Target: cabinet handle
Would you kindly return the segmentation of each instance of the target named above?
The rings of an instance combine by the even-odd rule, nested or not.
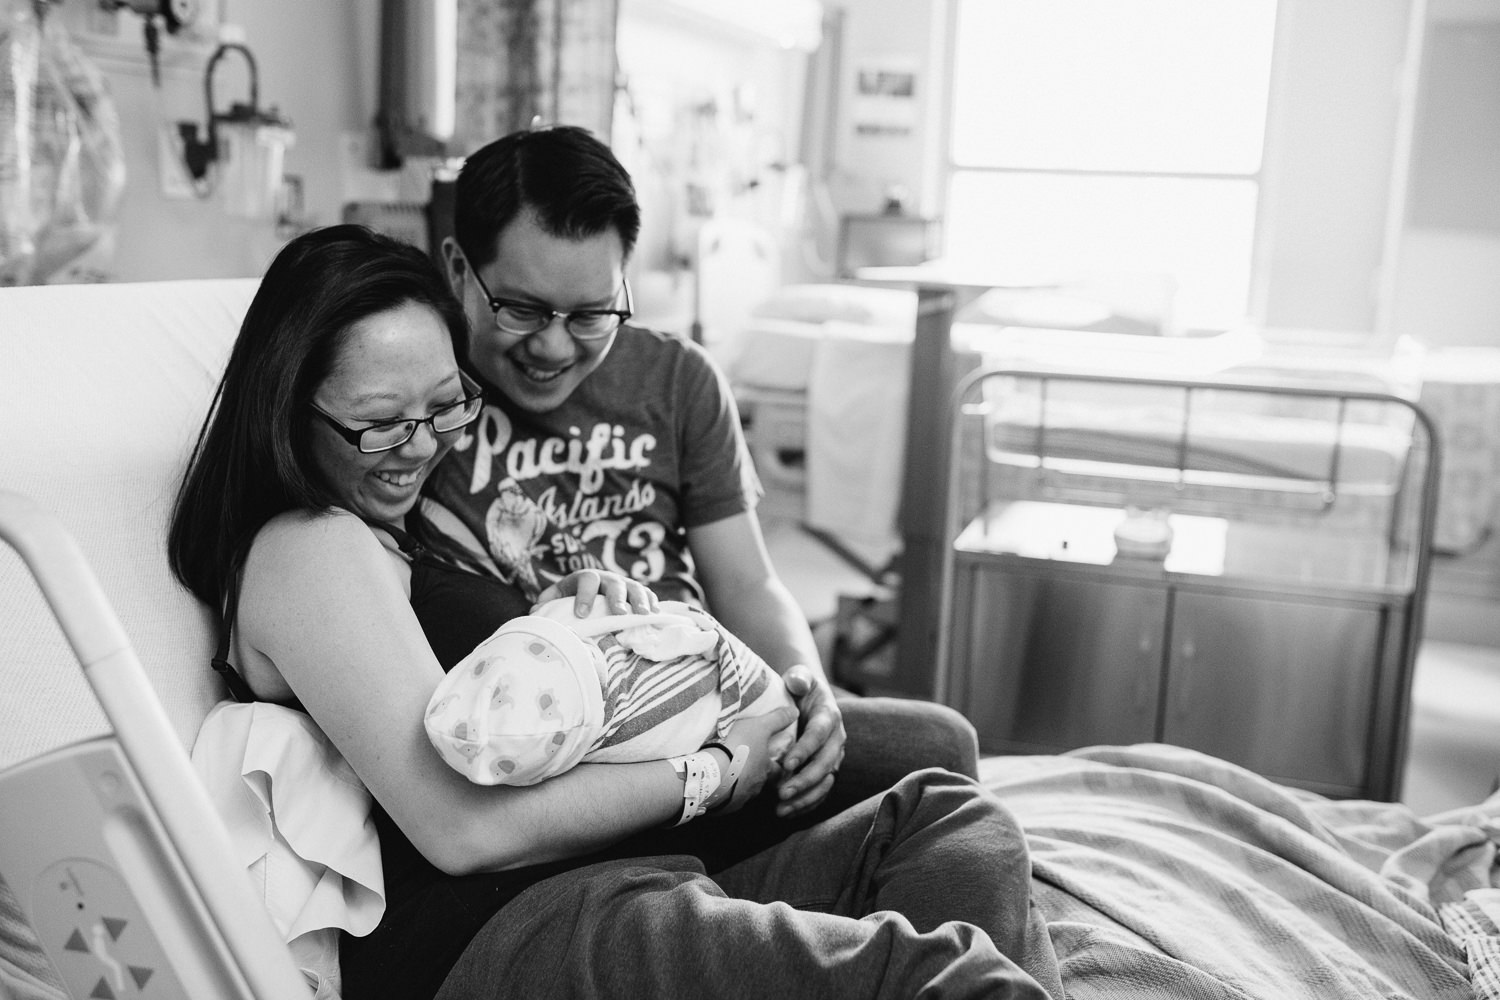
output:
[[[1171,698],[1172,715],[1177,718],[1185,718],[1191,711],[1191,697],[1192,679],[1196,671],[1192,669],[1174,670],[1169,680],[1174,692]],[[1196,646],[1192,638],[1186,638],[1180,645],[1179,665],[1188,668],[1193,666],[1196,656]]]
[[[1138,659],[1133,696],[1133,708],[1139,712],[1144,712],[1155,702],[1159,685],[1159,665],[1155,635],[1149,631],[1143,630],[1140,634],[1138,642]]]

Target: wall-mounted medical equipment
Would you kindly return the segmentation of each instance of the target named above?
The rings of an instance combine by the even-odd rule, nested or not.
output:
[[[206,122],[202,130],[194,122],[179,122],[185,165],[203,195],[217,189],[227,214],[247,218],[269,218],[273,213],[283,180],[285,151],[296,141],[290,123],[274,107],[260,108],[258,71],[254,56],[246,45],[227,41],[216,48],[205,67]],[[232,102],[226,112],[215,110],[214,76],[226,54],[237,53],[247,65],[249,80],[249,102]]]

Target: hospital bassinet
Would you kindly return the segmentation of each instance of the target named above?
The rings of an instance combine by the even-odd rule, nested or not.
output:
[[[1432,423],[1410,400],[1379,392],[1239,382],[999,370],[977,371],[962,383],[953,412],[937,696],[971,717],[986,752],[1051,753],[1095,743],[1167,742],[1210,752],[1286,783],[1333,795],[1391,799],[1399,793],[1413,661],[1420,635],[1436,499],[1438,444]]]

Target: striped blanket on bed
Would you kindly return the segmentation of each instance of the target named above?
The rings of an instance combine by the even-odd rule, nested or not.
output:
[[[1285,788],[1228,763],[1180,748],[1149,745],[1125,748],[1092,748],[1056,757],[989,758],[980,775],[1021,821],[1031,854],[1033,902],[1045,916],[1070,1000],[1145,998],[1174,1000],[1409,997],[1418,1000],[1469,1000],[1486,981],[1494,989],[1494,925],[1442,916],[1480,892],[1500,886],[1500,795],[1473,809],[1420,819],[1400,805],[1333,801]]]
[[[1500,889],[1482,889],[1468,891],[1463,899],[1439,904],[1438,912],[1445,928],[1464,948],[1476,997],[1482,1000],[1500,1000]]]

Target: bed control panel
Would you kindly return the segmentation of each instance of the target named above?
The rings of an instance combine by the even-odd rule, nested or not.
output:
[[[74,996],[111,1000],[115,998],[173,995],[160,989],[171,974],[159,944],[146,925],[145,918],[117,870],[90,858],[69,858],[58,861],[41,872],[32,891],[31,922],[53,962]]]
[[[0,772],[0,874],[73,1000],[171,1000],[228,995],[207,962],[188,960],[198,968],[177,968],[165,957],[174,937],[185,947],[172,949],[173,954],[204,955],[192,939],[203,932],[192,926],[193,901],[172,872],[175,857],[114,737],[104,737],[65,747]]]

